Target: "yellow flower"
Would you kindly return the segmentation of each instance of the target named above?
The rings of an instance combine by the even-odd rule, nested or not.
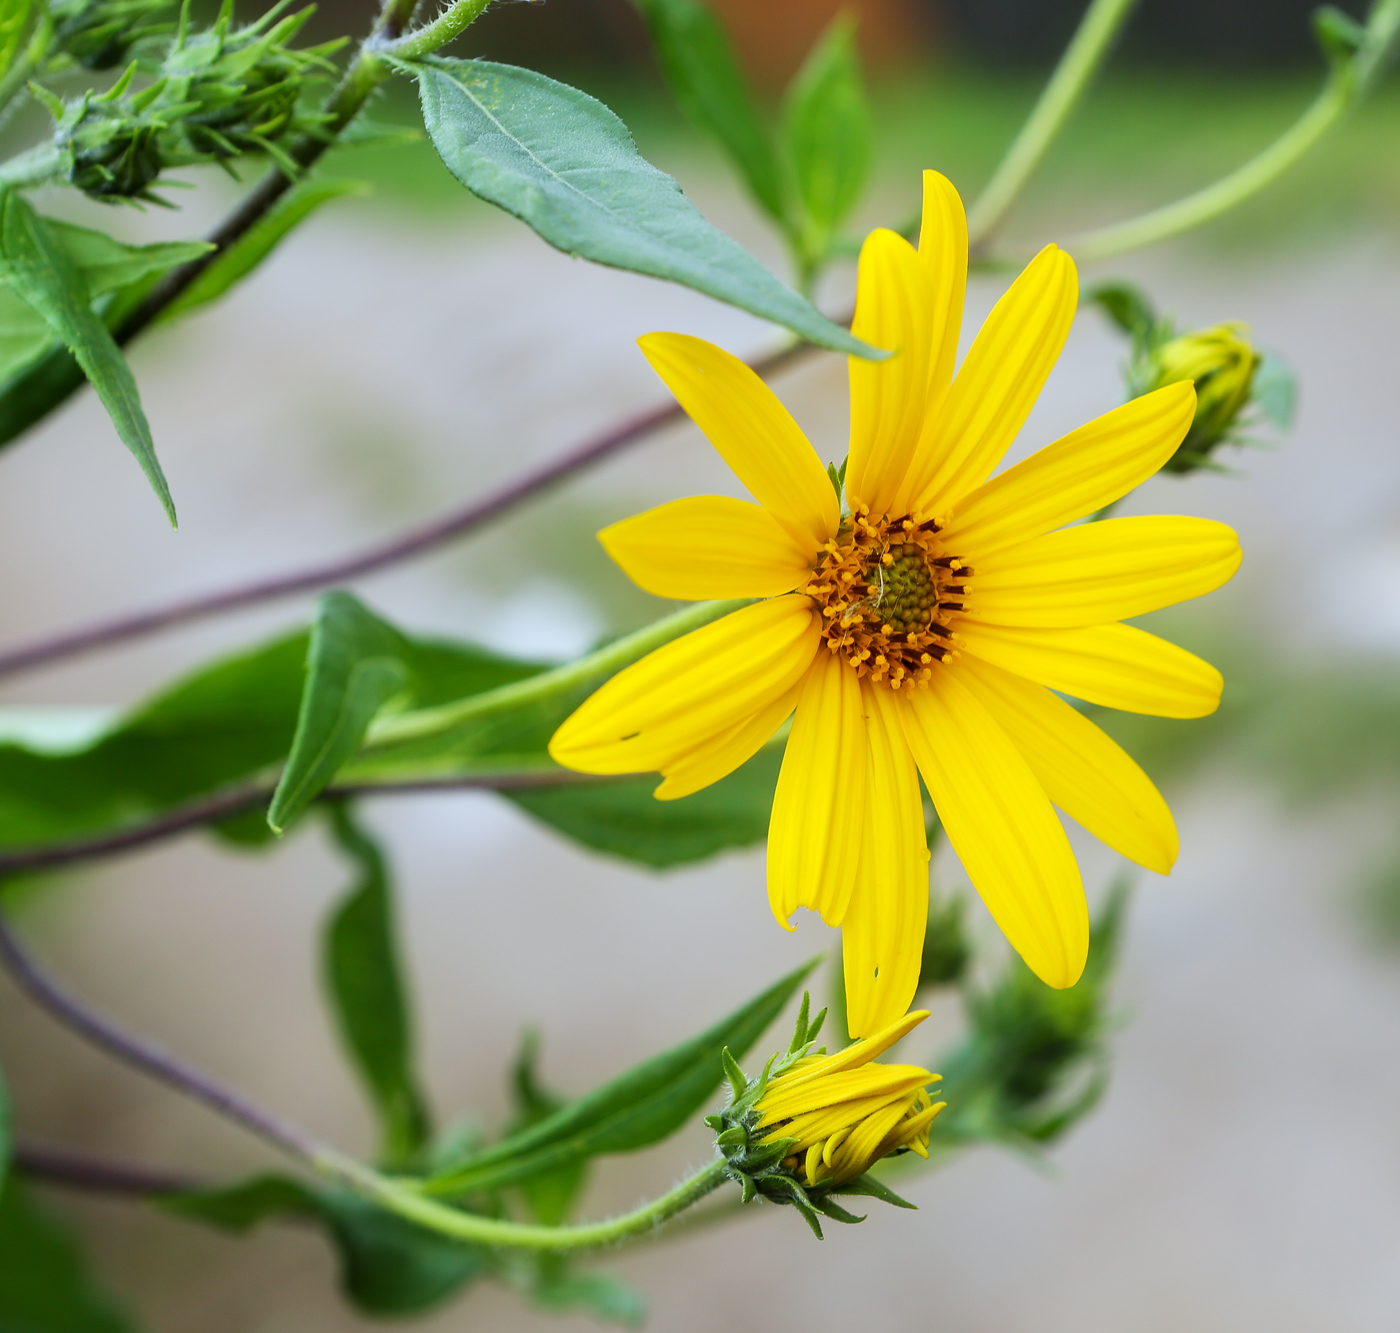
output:
[[[770,1082],[757,1102],[758,1126],[765,1140],[796,1139],[781,1164],[810,1187],[844,1184],[860,1176],[883,1157],[909,1149],[927,1159],[930,1125],[947,1103],[933,1103],[926,1088],[940,1076],[918,1066],[871,1063],[928,1016],[928,1011],[916,1011],[880,1032],[832,1056],[804,1055]]]
[[[1146,632],[1116,622],[1215,589],[1233,573],[1240,559],[1235,533],[1221,524],[1187,517],[1131,517],[1066,527],[1137,487],[1170,457],[1192,423],[1196,393],[1188,380],[1132,400],[993,477],[1060,353],[1077,305],[1077,274],[1069,255],[1049,245],[1000,298],[953,378],[968,257],[962,202],[945,178],[928,171],[919,251],[888,230],[873,231],[860,256],[855,334],[898,353],[882,363],[850,359],[851,433],[843,518],[835,489],[805,436],[768,387],[736,358],[697,338],[658,332],[640,340],[650,362],[758,502],[711,496],[673,501],[599,534],[610,554],[641,587],[665,597],[762,599],[656,650],[603,685],[557,730],[549,750],[561,765],[600,775],[660,770],[659,799],[677,799],[717,781],[751,757],[796,710],[772,807],[768,847],[769,902],[781,925],[801,906],[843,928],[849,1031],[868,1036],[905,1011],[916,988],[927,907],[927,857],[919,773],[969,877],[1013,946],[1048,985],[1072,986],[1085,963],[1089,922],[1079,873],[1054,805],[1127,857],[1164,874],[1176,859],[1177,835],[1167,806],[1134,761],[1058,693],[1125,710],[1186,719],[1217,708],[1222,678],[1208,663]]]

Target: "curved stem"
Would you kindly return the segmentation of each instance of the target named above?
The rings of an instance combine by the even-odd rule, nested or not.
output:
[[[0,876],[77,864],[146,846],[234,815],[271,800],[274,788],[266,784],[233,788],[172,809],[148,821],[94,837],[0,853]],[[412,794],[430,791],[503,790],[619,781],[570,771],[552,769],[540,771],[504,772],[415,781],[373,781],[336,783],[324,790],[317,799],[332,800],[345,797]]]
[[[344,582],[387,568],[466,536],[531,499],[684,417],[675,401],[642,413],[586,440],[546,464],[529,471],[496,490],[426,524],[406,530],[373,547],[341,559],[242,584],[60,633],[0,652],[0,676],[14,674],[100,648],[108,647],[202,618]],[[796,342],[748,364],[765,376],[817,349]]]
[[[1334,129],[1368,90],[1400,32],[1400,1],[1380,0],[1371,11],[1362,44],[1352,59],[1335,65],[1320,93],[1297,121],[1261,153],[1219,181],[1187,197],[1134,219],[1073,237],[1064,244],[1079,260],[1096,260],[1145,247],[1182,234],[1231,211],[1278,179]]]
[[[1083,96],[1138,0],[1093,0],[1032,111],[993,176],[968,213],[969,242],[974,249],[989,239],[1003,221]]]
[[[321,1161],[330,1150],[297,1127],[250,1102],[240,1094],[176,1060],[152,1044],[121,1029],[68,994],[27,951],[11,927],[5,913],[0,910],[0,962],[18,987],[55,1019],[118,1060],[188,1095],[283,1151],[311,1164]]]
[[[75,1151],[19,1142],[12,1147],[10,1166],[28,1177],[46,1183],[85,1191],[122,1196],[144,1197],[191,1192],[213,1188],[213,1181],[174,1170],[151,1167]]]
[[[601,1247],[654,1231],[661,1223],[690,1207],[729,1179],[724,1161],[718,1158],[662,1196],[625,1215],[604,1222],[558,1227],[512,1222],[460,1211],[423,1196],[411,1185],[385,1177],[354,1161],[330,1153],[317,1163],[322,1170],[378,1202],[384,1208],[427,1229],[455,1239],[490,1246],[556,1251]]]

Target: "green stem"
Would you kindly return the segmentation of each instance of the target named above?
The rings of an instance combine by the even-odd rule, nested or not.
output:
[[[402,60],[414,60],[433,53],[459,36],[486,8],[490,0],[455,0],[437,19],[384,47]]]
[[[605,1222],[557,1227],[513,1222],[465,1212],[424,1197],[412,1185],[383,1176],[353,1160],[334,1153],[322,1153],[314,1164],[322,1171],[372,1199],[382,1207],[429,1230],[461,1241],[490,1246],[555,1251],[600,1247],[654,1231],[656,1227],[708,1195],[728,1178],[724,1161],[717,1159],[655,1200],[631,1212]]]
[[[1295,124],[1261,153],[1221,180],[1185,198],[1128,221],[1081,235],[1066,242],[1066,247],[1081,261],[1095,260],[1142,248],[1194,229],[1234,209],[1287,172],[1343,119],[1369,88],[1400,33],[1400,0],[1378,0],[1371,11],[1362,42],[1353,59],[1335,65],[1320,93]]]
[[[1135,5],[1137,0],[1092,0],[1077,30],[1025,124],[968,215],[969,240],[974,248],[988,240],[1002,222],[1083,96]]]
[[[367,750],[441,735],[468,724],[475,725],[496,713],[516,710],[526,704],[556,696],[600,676],[609,675],[660,646],[748,604],[747,599],[698,603],[573,662],[515,683],[455,703],[391,716],[372,726],[366,741]]]

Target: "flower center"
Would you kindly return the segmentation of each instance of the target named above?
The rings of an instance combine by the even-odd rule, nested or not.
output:
[[[935,522],[917,522],[917,516],[872,520],[863,508],[843,522],[838,536],[824,545],[810,579],[800,590],[815,601],[823,615],[823,636],[830,652],[841,653],[859,674],[898,689],[927,684],[936,665],[951,658],[949,615],[963,608],[970,568],[943,549]]]

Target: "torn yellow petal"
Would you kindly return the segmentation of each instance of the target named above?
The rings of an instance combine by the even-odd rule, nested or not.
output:
[[[638,340],[643,353],[683,407],[750,492],[796,541],[805,559],[812,560],[821,544],[836,533],[839,522],[839,502],[824,468],[807,439],[780,401],[752,369],[725,351],[701,339],[674,333],[651,333]]]
[[[1219,672],[1200,658],[1156,636],[1130,626],[1116,624],[1070,629],[1033,629],[985,624],[964,618],[955,624],[957,646],[987,661],[1057,691],[1094,703],[1127,711],[1176,718],[1193,718],[1208,715],[1218,708],[1223,682]]]
[[[684,600],[772,597],[793,590],[811,573],[811,564],[796,541],[764,507],[730,497],[702,496],[676,500],[607,527],[597,535],[610,556],[640,588],[659,596]]]
[[[967,606],[972,619],[1007,625],[1059,628],[1099,625],[1136,616],[1212,591],[1228,580],[1239,566],[1241,555],[1236,533],[1223,523],[1183,516],[1152,516],[1113,519],[1066,528],[976,559]]]
[[[548,751],[558,763],[584,772],[612,774],[665,769],[715,736],[738,726],[789,691],[809,670],[818,644],[818,626],[808,598],[792,594],[741,609],[657,649],[609,680],[580,706],[553,735]]]
[[[867,770],[865,729],[857,674],[840,658],[820,650],[803,684],[774,796],[767,849],[769,903],[780,924],[788,928],[788,919],[799,906],[816,910],[829,925],[840,925],[851,895],[860,852]]]
[[[1065,252],[1050,244],[1036,256],[993,308],[962,364],[939,413],[927,420],[906,485],[909,510],[941,514],[948,512],[962,496],[982,483],[1002,458],[1029,414],[1064,344],[1077,306],[1078,288],[1074,263]]]
[[[1115,501],[1153,475],[1175,451],[1191,425],[1195,410],[1195,390],[1189,382],[1166,387],[1116,408],[1010,468],[971,492],[953,511],[940,537],[974,563],[1008,546],[1033,538],[1090,514]]]
[[[848,1030],[853,1037],[867,1037],[904,1015],[917,990],[928,911],[928,848],[917,772],[897,713],[908,702],[888,688],[861,681],[870,751],[863,847],[855,888],[841,929]]]
[[[1041,785],[1010,739],[953,670],[940,670],[928,688],[913,693],[902,715],[908,740],[947,835],[971,881],[1013,947],[1040,978],[1052,987],[1065,988],[1077,982],[1087,958],[1088,914],[1080,875],[1064,832]]]
[[[960,680],[970,688],[1016,746],[1053,803],[1106,844],[1140,865],[1163,874],[1170,872],[1178,851],[1177,833],[1169,807],[1141,768],[1091,720],[1043,687],[967,654],[955,664]]]
[[[930,358],[934,292],[930,274],[908,242],[890,230],[876,229],[867,236],[860,255],[853,334],[874,346],[891,349],[894,354],[884,362],[849,356],[851,434],[845,488],[852,509],[864,502],[877,515],[888,510],[911,462],[924,418],[930,378]]]
[[[731,730],[708,739],[696,749],[678,758],[663,769],[665,779],[652,793],[659,800],[673,800],[696,792],[728,775],[756,754],[794,711],[801,687],[800,682]]]

